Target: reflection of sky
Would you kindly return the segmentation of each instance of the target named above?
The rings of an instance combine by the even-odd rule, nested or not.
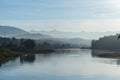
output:
[[[45,58],[45,59],[43,58],[39,60],[40,57],[37,57],[37,60],[32,64],[23,64],[20,66],[13,67],[9,68],[2,68],[0,71],[0,80],[8,80],[6,79],[17,80],[15,79],[19,80],[23,79],[30,80],[89,80],[87,79],[92,80],[119,80],[120,78],[120,67],[116,65],[112,64],[106,64],[102,62],[97,62],[105,59],[94,58],[95,59],[93,59],[90,54],[90,52],[89,50],[85,51],[80,50],[78,51],[72,51],[68,53],[75,53],[73,54],[55,55]],[[114,60],[113,58],[112,62]],[[106,60],[107,62],[107,59],[104,60]],[[17,64],[16,62],[15,64]],[[109,58],[108,60],[109,61]]]

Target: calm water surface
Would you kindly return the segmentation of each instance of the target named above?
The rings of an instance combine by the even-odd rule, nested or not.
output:
[[[4,64],[0,67],[0,80],[120,80],[120,68],[119,63],[120,65],[120,60],[116,59],[112,59],[98,58],[93,56],[95,55],[92,55],[91,50],[73,49],[68,49],[64,50],[57,50],[56,52],[44,54],[26,55],[24,55],[12,61],[10,61]]]

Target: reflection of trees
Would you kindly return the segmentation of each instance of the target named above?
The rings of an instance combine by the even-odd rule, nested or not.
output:
[[[26,62],[33,63],[35,60],[35,55],[31,54],[23,54],[25,55],[21,55],[20,58],[20,62],[22,63]]]
[[[109,53],[113,52],[112,51],[100,50],[92,50],[91,55],[92,53],[92,57],[99,57],[100,54]]]
[[[118,66],[119,64],[120,66],[120,59],[117,59],[116,61]]]
[[[92,50],[92,53],[91,54],[93,58],[95,57],[100,58],[98,59],[95,58],[95,61],[102,63],[109,64],[120,65],[120,59],[115,58],[117,59],[109,58],[103,58],[99,57],[99,54],[102,54],[106,52],[107,51],[97,50]]]

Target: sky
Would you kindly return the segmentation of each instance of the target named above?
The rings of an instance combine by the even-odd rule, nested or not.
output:
[[[30,30],[35,30],[39,31],[41,30],[45,30],[49,31],[50,30],[54,30],[74,32],[86,31],[91,32],[96,32],[115,31],[120,31],[120,0],[0,0],[0,25],[13,26],[29,31]]]

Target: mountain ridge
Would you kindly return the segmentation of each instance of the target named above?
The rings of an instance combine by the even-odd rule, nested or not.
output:
[[[11,27],[7,26],[8,27],[3,26],[2,25],[1,30],[3,30],[1,33],[7,32],[7,35],[9,31],[9,35],[6,36],[7,37],[14,37],[18,39],[24,38],[29,39],[39,40],[39,43],[41,41],[42,42],[46,42],[44,41],[51,43],[67,44],[69,44],[81,46],[89,46],[90,48],[90,40],[88,40],[80,38],[63,38],[65,37],[60,38],[59,35],[55,37],[51,36],[51,34],[45,34],[41,32],[42,33],[34,33],[28,32],[24,30],[17,28],[12,27],[10,26]],[[56,32],[58,31],[54,31],[52,32]],[[1,36],[5,36],[4,34]]]
[[[29,32],[32,33],[42,33],[47,35],[48,34],[54,37],[65,38],[78,38],[89,39],[93,40],[91,39],[99,39],[101,37],[110,35],[114,35],[118,33],[120,33],[120,31],[114,31],[100,32],[88,32],[84,31],[78,32],[66,32],[54,30],[49,31],[45,31],[41,30],[42,31],[36,31],[32,30],[32,31]]]
[[[19,28],[17,28],[10,26],[0,26],[0,36],[7,36],[7,37],[19,34],[21,34],[30,33],[26,31]]]

